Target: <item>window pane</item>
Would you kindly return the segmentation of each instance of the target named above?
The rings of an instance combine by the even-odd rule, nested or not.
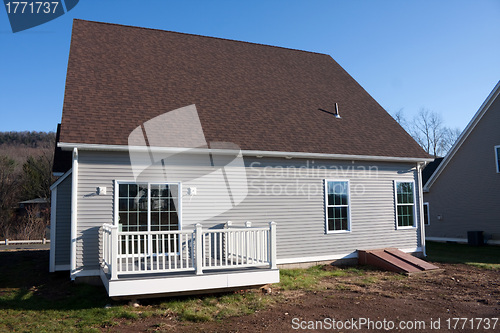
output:
[[[401,227],[409,226],[413,226],[414,224],[414,206],[412,205],[401,205],[397,207],[398,221],[398,226],[403,226]]]
[[[397,200],[399,204],[406,203],[412,203],[414,202],[413,193],[413,183],[409,182],[402,182],[397,184]]]
[[[128,197],[128,184],[119,184],[119,197]]]
[[[128,209],[128,200],[126,199],[119,199],[119,211],[127,211]]]

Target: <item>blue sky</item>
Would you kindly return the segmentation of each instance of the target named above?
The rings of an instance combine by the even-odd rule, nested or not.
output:
[[[343,1],[338,0],[314,1],[227,1],[107,0],[82,0],[72,11],[50,22],[22,32],[12,34],[5,9],[0,10],[0,131],[23,130],[54,131],[61,118],[66,72],[70,43],[72,20],[76,18],[205,35],[287,47],[329,54],[345,69],[388,111],[393,113],[402,108],[408,118],[417,113],[420,108],[427,108],[442,114],[446,126],[464,128],[500,78],[500,1],[496,0]]]

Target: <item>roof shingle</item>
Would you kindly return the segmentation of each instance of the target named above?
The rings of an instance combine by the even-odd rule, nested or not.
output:
[[[60,142],[115,145],[127,145],[129,134],[138,126],[163,113],[193,104],[196,106],[207,142],[221,141],[234,143],[244,150],[251,150],[427,158],[427,154],[361,86],[328,55],[251,43],[165,31],[94,22],[75,20],[69,58],[60,137]],[[318,109],[334,110],[334,103],[338,103],[341,119]]]

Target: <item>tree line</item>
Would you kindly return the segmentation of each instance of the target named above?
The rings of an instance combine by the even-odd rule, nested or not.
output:
[[[41,147],[45,148],[54,144],[55,136],[54,132],[23,131],[21,132],[10,131],[8,132],[0,132],[0,145],[25,146],[35,148]]]
[[[0,132],[0,239],[8,238],[13,239],[40,239],[44,237],[44,231],[50,220],[50,186],[55,179],[52,175],[52,167],[55,142],[55,133],[51,132]],[[46,205],[27,205],[24,210],[20,209],[19,202],[39,198],[47,200]]]

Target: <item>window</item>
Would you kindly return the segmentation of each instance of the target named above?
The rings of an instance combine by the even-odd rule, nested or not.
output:
[[[326,223],[326,228],[327,232],[333,232],[350,231],[350,218],[349,195],[349,181],[335,181],[325,180]]]
[[[496,163],[497,173],[500,173],[500,146],[496,146],[495,149],[495,156],[496,158],[495,157]]]
[[[415,207],[414,182],[395,182],[396,191],[396,207],[397,227],[400,228],[411,227],[415,227]]]
[[[424,220],[424,224],[426,225],[430,225],[429,207],[429,203],[427,202],[426,201],[423,205]]]
[[[178,214],[179,194],[179,184],[162,184],[132,183],[118,183],[118,221],[120,231],[130,232],[141,231],[164,231],[179,230],[179,218]]]

